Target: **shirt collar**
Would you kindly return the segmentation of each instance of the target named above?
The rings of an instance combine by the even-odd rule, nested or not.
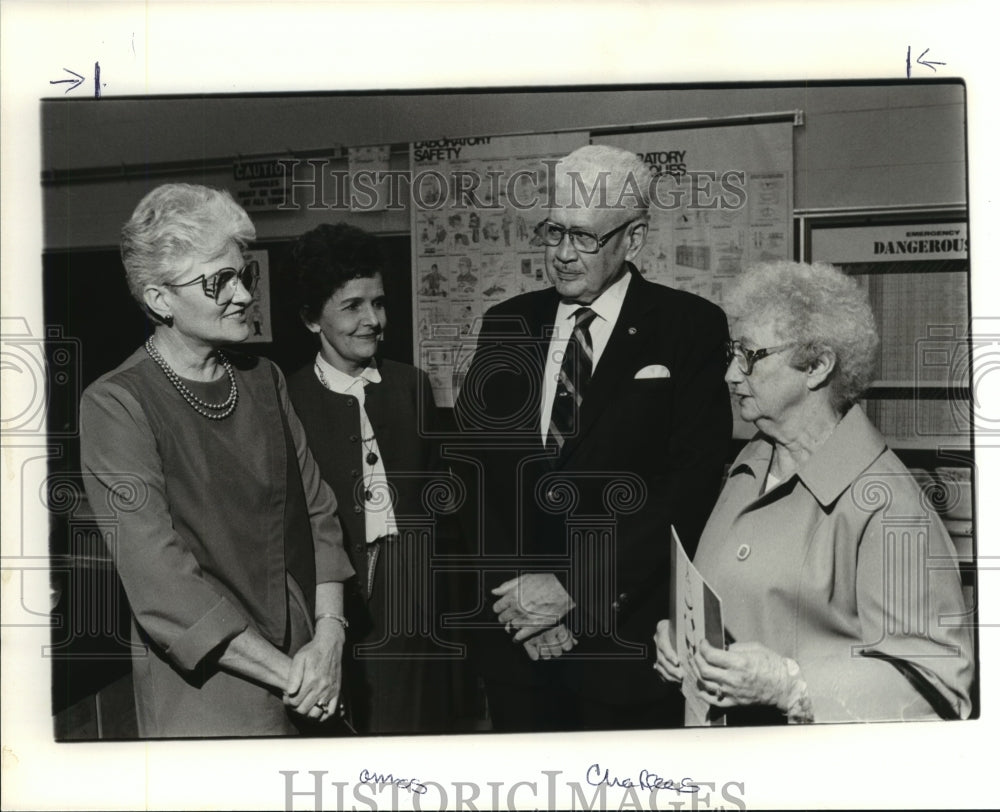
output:
[[[356,378],[334,367],[322,357],[322,353],[317,353],[316,364],[322,372],[330,390],[340,394],[346,394],[353,389],[371,383],[381,383],[381,377],[378,369],[373,360]]]
[[[818,502],[825,506],[831,505],[886,449],[885,439],[871,423],[860,407],[855,404],[844,416],[827,439],[795,474]],[[730,468],[729,477],[737,473],[748,473],[760,482],[766,477],[774,442],[761,436],[745,447]]]
[[[591,303],[587,305],[582,305],[578,303],[569,303],[560,301],[557,310],[555,322],[560,325],[568,321],[570,330],[575,326],[574,315],[579,308],[585,306],[591,309],[603,321],[614,324],[621,310],[632,275],[627,269],[624,274]]]

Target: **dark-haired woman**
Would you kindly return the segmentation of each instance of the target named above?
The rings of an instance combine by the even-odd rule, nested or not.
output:
[[[376,238],[352,226],[323,224],[300,237],[292,252],[301,321],[318,337],[319,350],[313,362],[289,378],[289,392],[324,477],[334,491],[341,508],[346,547],[357,573],[347,590],[348,642],[345,658],[346,691],[354,725],[362,733],[446,732],[452,728],[451,663],[456,651],[439,637],[438,627],[446,585],[431,578],[430,559],[434,544],[442,541],[429,507],[428,493],[451,485],[439,469],[436,447],[426,436],[436,412],[426,374],[409,365],[375,357],[387,323],[382,261]]]

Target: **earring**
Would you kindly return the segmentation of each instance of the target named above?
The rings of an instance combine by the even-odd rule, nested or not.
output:
[[[168,314],[161,317],[163,324],[168,327],[172,327],[174,322],[173,316]]]

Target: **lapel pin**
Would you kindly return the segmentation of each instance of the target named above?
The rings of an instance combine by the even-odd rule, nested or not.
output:
[[[629,335],[636,335],[638,331],[636,327],[629,327],[627,331]]]

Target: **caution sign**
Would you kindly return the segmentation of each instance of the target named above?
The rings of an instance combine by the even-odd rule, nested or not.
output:
[[[285,155],[272,158],[235,161],[233,167],[234,184],[232,190],[236,201],[247,211],[276,210],[290,200],[290,193],[294,160]]]

